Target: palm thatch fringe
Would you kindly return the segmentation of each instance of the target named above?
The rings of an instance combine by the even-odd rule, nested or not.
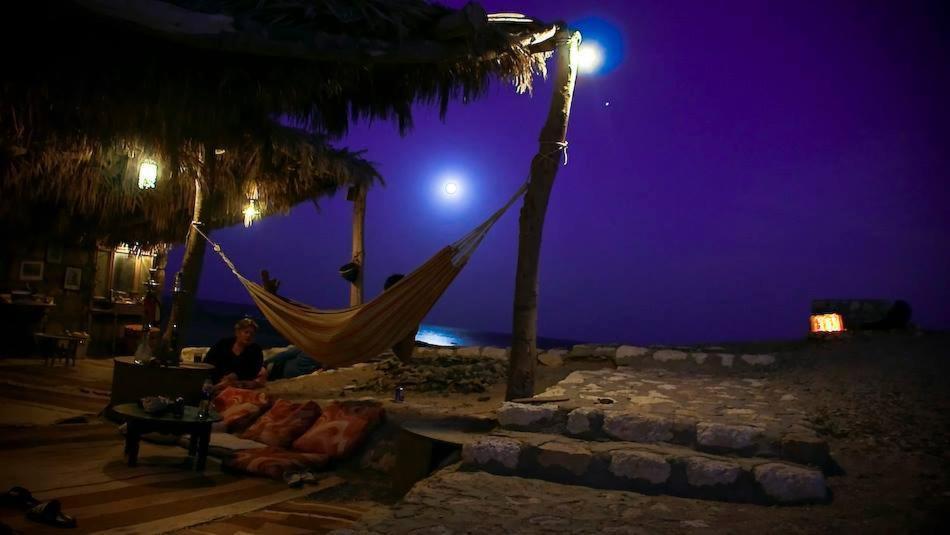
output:
[[[99,239],[108,243],[135,242],[146,245],[162,242],[179,242],[185,238],[194,210],[195,178],[202,176],[204,149],[200,144],[187,145],[170,154],[145,150],[140,143],[128,142],[118,145],[104,145],[86,137],[81,144],[59,144],[51,135],[43,146],[16,156],[0,155],[0,218],[12,226],[30,230],[33,235],[46,233],[75,238]],[[241,221],[249,198],[254,197],[262,213],[285,213],[298,203],[335,193],[338,188],[356,185],[369,185],[382,180],[372,165],[357,153],[330,147],[324,137],[281,126],[270,126],[266,144],[260,134],[211,152],[215,171],[213,180],[207,184],[209,209],[202,219],[211,229],[232,225]],[[154,189],[138,189],[139,165],[146,160],[157,162],[159,175]]]

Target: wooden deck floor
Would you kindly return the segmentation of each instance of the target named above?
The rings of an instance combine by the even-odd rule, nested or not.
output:
[[[177,532],[195,535],[253,533],[280,535],[304,533],[322,533],[350,526],[371,504],[349,503],[323,503],[307,497],[345,481],[329,472],[318,483],[293,490],[280,481],[222,472],[218,461],[212,457],[204,474],[190,470],[186,450],[177,446],[142,443],[138,467],[128,468],[123,457],[124,440],[116,425],[95,417],[107,405],[112,363],[108,360],[81,360],[76,368],[43,366],[41,361],[22,359],[0,361],[0,493],[15,485],[28,488],[39,500],[60,499],[64,512],[77,518],[78,526],[69,533],[147,534]],[[48,527],[26,519],[24,512],[0,508],[0,522],[25,534],[65,533],[62,529]],[[53,425],[57,421],[77,417],[90,423]]]

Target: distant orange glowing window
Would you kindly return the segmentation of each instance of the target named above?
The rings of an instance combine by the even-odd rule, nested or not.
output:
[[[824,332],[840,332],[845,330],[842,315],[835,313],[830,314],[825,314],[811,315],[811,332],[815,333]]]

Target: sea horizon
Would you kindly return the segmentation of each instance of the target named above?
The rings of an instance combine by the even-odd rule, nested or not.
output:
[[[190,327],[185,334],[185,347],[202,347],[211,346],[220,339],[231,335],[234,323],[244,317],[253,318],[260,326],[256,338],[257,343],[264,347],[283,347],[291,344],[283,336],[274,329],[255,305],[251,303],[229,302],[204,299],[196,300]],[[416,341],[435,346],[457,347],[477,346],[510,347],[512,337],[511,333],[484,331],[460,327],[422,323],[416,337]],[[567,348],[585,341],[552,337],[538,336],[537,345],[538,349]],[[163,325],[167,318],[171,300],[170,295],[166,294],[163,299]]]

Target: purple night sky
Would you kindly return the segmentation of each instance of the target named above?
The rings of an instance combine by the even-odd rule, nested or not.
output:
[[[619,60],[612,72],[578,79],[569,131],[569,164],[559,170],[547,216],[541,262],[539,333],[547,337],[640,343],[679,343],[800,337],[806,330],[811,298],[903,298],[913,306],[915,322],[929,328],[950,328],[950,257],[947,246],[950,194],[946,129],[950,126],[947,16],[939,2],[797,1],[599,1],[595,2],[484,0],[487,11],[518,11],[546,20],[601,20],[620,33],[623,44],[607,47],[608,62]],[[391,123],[357,124],[338,145],[367,150],[388,183],[368,194],[366,291],[375,296],[388,273],[411,271],[441,247],[458,238],[506,200],[525,178],[550,98],[550,83],[539,82],[532,98],[497,82],[489,95],[470,104],[454,103],[443,123],[434,108],[417,106],[414,130],[402,138]],[[349,260],[352,205],[341,195],[320,201],[320,211],[305,203],[289,214],[213,234],[243,272],[254,278],[263,267],[282,280],[281,294],[325,309],[346,306],[349,290],[336,269]],[[510,331],[517,244],[517,209],[498,223],[470,263],[428,317],[425,323],[499,332]],[[233,302],[251,302],[236,280],[208,251],[198,297]],[[463,190],[455,204],[436,194],[445,173],[456,173]],[[178,269],[182,248],[174,249],[168,273]]]

